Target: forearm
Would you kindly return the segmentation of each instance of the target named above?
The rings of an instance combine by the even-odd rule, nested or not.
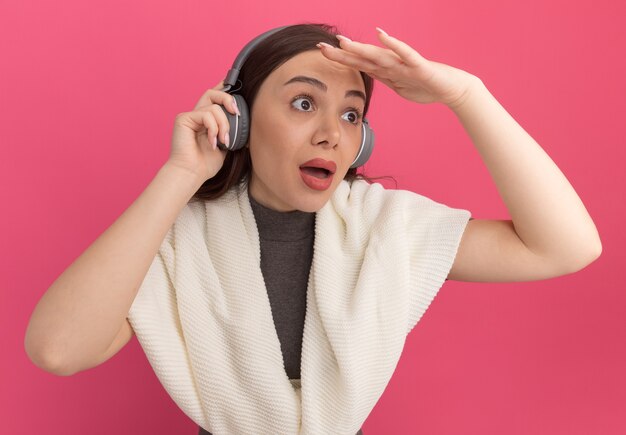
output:
[[[477,77],[461,102],[451,107],[468,133],[493,179],[510,214],[517,234],[530,250],[551,260],[573,266],[594,260],[601,252],[601,243],[597,229],[581,200],[562,172],[536,141],[509,115]]]
[[[83,366],[101,355],[112,342],[123,323],[138,290],[167,232],[179,213],[200,185],[189,175],[166,164],[162,167],[149,185],[121,216],[105,231],[57,278],[38,303],[30,319],[25,338],[26,349],[34,362],[51,367],[66,367]]]

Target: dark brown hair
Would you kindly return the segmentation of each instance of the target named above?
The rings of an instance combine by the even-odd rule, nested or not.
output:
[[[315,45],[322,41],[339,48],[337,27],[326,24],[316,24],[306,23],[289,26],[271,35],[261,42],[249,55],[242,67],[238,78],[241,82],[241,88],[236,93],[242,96],[245,100],[251,113],[259,88],[268,76],[281,65],[299,53],[310,50],[319,50]],[[252,164],[248,147],[233,151],[228,151],[222,167],[215,176],[205,181],[190,200],[212,200],[220,197],[234,185],[248,181],[251,174]],[[374,79],[361,71],[364,84],[366,97],[363,116],[367,114],[373,90]],[[351,181],[358,179],[363,179],[370,183],[376,179],[385,177],[370,178],[361,173],[357,173],[357,168],[349,168],[343,180]]]

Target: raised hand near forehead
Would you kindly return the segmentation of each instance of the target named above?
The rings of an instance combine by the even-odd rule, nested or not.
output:
[[[478,79],[467,72],[451,66],[426,59],[409,45],[377,28],[378,38],[387,48],[364,43],[360,43],[339,35],[341,49],[322,43],[318,45],[323,55],[329,59],[364,72],[386,85],[404,98],[419,103],[439,102],[452,107],[461,104],[472,85]]]

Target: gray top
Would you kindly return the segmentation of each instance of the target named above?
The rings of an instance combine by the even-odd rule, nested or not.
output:
[[[315,213],[302,211],[280,212],[265,207],[249,196],[259,233],[261,257],[261,268],[265,283],[277,333],[281,345],[286,373],[290,379],[300,379],[301,353],[306,307],[306,300],[308,280],[313,254],[315,219]]]

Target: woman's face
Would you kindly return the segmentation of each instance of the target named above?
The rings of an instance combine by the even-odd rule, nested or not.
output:
[[[249,189],[252,196],[256,201],[269,208],[280,211],[300,210],[314,213],[323,207],[344,177],[356,155],[361,141],[362,121],[361,117],[365,104],[365,90],[362,78],[358,71],[325,58],[318,49],[297,54],[272,72],[260,86],[252,109],[249,144],[252,166]],[[323,159],[329,167],[334,167],[334,175],[312,167],[319,166],[319,162],[310,162],[314,159]]]

